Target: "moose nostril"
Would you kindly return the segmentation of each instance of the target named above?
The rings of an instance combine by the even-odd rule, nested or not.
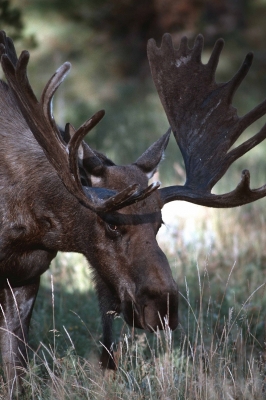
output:
[[[163,324],[160,317],[160,313],[150,306],[146,306],[144,310],[144,318],[145,324],[149,330],[156,330],[157,328],[161,329],[163,328]]]
[[[160,296],[153,300],[148,301],[146,306],[144,308],[143,316],[145,326],[151,330],[155,330],[158,328],[163,331],[168,325],[170,329],[175,330],[178,324],[178,300],[176,296],[174,297]]]

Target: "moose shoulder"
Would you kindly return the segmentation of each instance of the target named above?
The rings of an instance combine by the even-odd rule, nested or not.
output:
[[[116,368],[112,355],[112,315],[108,311],[121,312],[128,324],[151,331],[164,328],[167,323],[171,329],[177,328],[178,292],[167,260],[156,241],[156,235],[161,225],[161,208],[169,201],[184,200],[212,207],[234,207],[266,196],[266,188],[250,190],[248,172],[244,171],[241,182],[235,190],[223,195],[213,195],[210,190],[223,175],[231,163],[265,138],[266,128],[234,150],[227,152],[245,128],[266,112],[266,101],[240,119],[231,105],[233,93],[247,72],[251,62],[250,54],[234,78],[226,84],[216,84],[214,78],[222,45],[222,40],[217,42],[208,64],[203,65],[200,60],[203,43],[202,36],[198,37],[191,51],[184,38],[178,50],[174,49],[169,35],[164,37],[161,48],[157,48],[152,40],[147,47],[154,81],[185,163],[187,180],[185,185],[158,189],[159,183],[148,185],[148,181],[156,170],[169,140],[170,130],[151,146],[132,165],[118,166],[101,154],[91,149],[84,141],[84,137],[104,116],[103,110],[97,113],[76,130],[69,124],[60,132],[52,115],[52,98],[70,68],[70,63],[63,64],[50,79],[44,89],[40,101],[36,99],[27,77],[28,52],[24,51],[18,59],[11,39],[2,32],[0,38],[1,62],[7,81],[0,83],[0,134],[2,141],[0,150],[1,226],[0,249],[0,343],[5,372],[11,388],[14,380],[19,384],[21,368],[27,365],[27,341],[30,319],[38,289],[40,276],[48,267],[58,251],[72,251],[84,254],[93,268],[103,324],[103,348],[101,363],[104,368]]]

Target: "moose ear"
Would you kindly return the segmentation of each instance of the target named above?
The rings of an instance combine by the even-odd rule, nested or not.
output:
[[[164,155],[164,152],[168,144],[169,139],[171,131],[170,127],[167,132],[159,139],[154,143],[138,158],[134,164],[135,165],[137,165],[147,176],[149,180],[154,174],[157,170],[158,166]]]
[[[116,165],[110,159],[103,154],[95,150],[92,150],[88,144],[84,140],[82,143],[82,161],[81,159],[83,169],[85,169],[86,173],[89,174],[89,178],[93,186],[94,185],[100,185],[104,176],[104,174],[107,168]]]
[[[95,151],[92,150],[88,144],[84,141],[82,143],[82,163],[83,167],[89,174],[94,175],[99,177],[100,176],[104,173],[105,167],[104,163],[102,161],[98,156]]]

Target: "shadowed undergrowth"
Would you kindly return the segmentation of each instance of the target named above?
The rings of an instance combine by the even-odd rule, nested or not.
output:
[[[231,303],[229,307],[223,304],[230,286],[230,277],[234,272],[232,268],[220,304],[218,304],[212,299],[208,290],[209,278],[206,271],[202,276],[196,267],[195,273],[198,279],[197,300],[190,292],[189,283],[185,282],[185,292],[181,294],[181,309],[183,313],[180,326],[174,334],[167,328],[163,331],[147,334],[140,330],[129,329],[119,317],[119,334],[117,329],[115,358],[119,365],[117,373],[107,372],[104,376],[99,368],[95,351],[100,345],[100,330],[93,331],[79,329],[79,336],[83,337],[83,350],[79,340],[75,343],[75,332],[71,327],[71,321],[68,321],[68,329],[57,319],[57,295],[54,296],[54,307],[50,311],[55,314],[55,326],[51,325],[49,333],[52,337],[42,338],[39,342],[37,351],[33,352],[28,374],[25,378],[26,399],[128,399],[252,399],[263,399],[265,395],[265,357],[263,345],[256,337],[257,332],[252,327],[259,325],[262,315],[256,309],[254,314],[247,312],[256,296],[262,297],[264,290],[264,283],[248,297],[243,304]],[[35,329],[40,322],[36,321],[39,310],[37,306],[34,318]],[[80,323],[80,327],[85,326],[80,315],[76,315]],[[5,398],[5,385],[2,385],[2,398]],[[78,297],[79,293],[72,293],[71,298]],[[39,333],[33,332],[36,341]],[[93,309],[93,302],[88,303]],[[64,293],[68,302],[68,294]],[[85,302],[83,294],[81,298]]]

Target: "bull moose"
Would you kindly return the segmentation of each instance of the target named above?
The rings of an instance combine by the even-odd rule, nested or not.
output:
[[[160,49],[152,39],[148,44],[148,56],[154,82],[171,127],[162,137],[153,144],[131,165],[118,166],[105,156],[89,147],[83,137],[105,116],[103,111],[98,112],[76,130],[68,123],[64,130],[58,127],[53,117],[52,100],[57,89],[70,69],[70,63],[64,63],[48,81],[38,102],[26,74],[30,54],[24,50],[18,59],[12,40],[0,32],[1,63],[7,82],[0,81],[0,186],[1,200],[0,211],[1,225],[0,248],[0,342],[2,357],[7,380],[19,384],[21,371],[27,364],[27,343],[30,320],[42,273],[46,271],[58,251],[78,252],[85,255],[93,269],[103,325],[103,348],[100,360],[103,368],[116,369],[112,353],[112,310],[122,314],[128,324],[151,331],[164,328],[166,322],[173,331],[178,326],[178,289],[173,277],[166,257],[156,242],[156,235],[162,223],[161,210],[167,202],[182,200],[210,207],[234,207],[260,199],[266,195],[266,186],[251,191],[249,184],[249,171],[243,171],[240,183],[233,191],[220,195],[211,194],[211,190],[233,162],[266,138],[265,126],[254,136],[236,148],[229,150],[245,129],[266,112],[266,100],[242,117],[238,117],[232,102],[233,95],[250,68],[253,54],[248,54],[236,75],[227,83],[215,83],[215,73],[224,40],[217,40],[207,65],[200,62],[204,38],[199,34],[192,49],[188,47],[187,38],[183,36],[179,48],[175,50],[170,34],[164,35]],[[159,187],[159,183],[148,183],[158,166],[167,145],[172,130],[184,160],[187,180],[184,186]]]

